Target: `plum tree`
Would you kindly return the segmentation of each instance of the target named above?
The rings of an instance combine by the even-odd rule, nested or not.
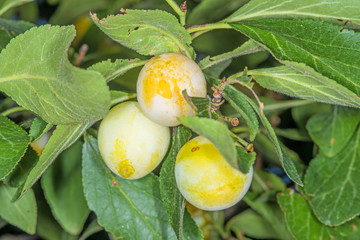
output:
[[[232,206],[242,199],[248,190],[252,180],[253,171],[252,167],[247,175],[231,166],[222,156],[218,150],[209,140],[202,136],[198,136],[185,144],[180,150],[176,158],[175,172],[176,182],[179,189],[185,199],[197,208],[210,211],[221,210]]]
[[[139,104],[145,115],[155,122],[165,126],[174,126],[179,125],[178,117],[189,115],[192,113],[191,107],[186,102],[182,95],[182,90],[186,89],[188,95],[195,97],[206,97],[206,82],[203,73],[197,64],[191,59],[180,54],[172,53],[167,53],[156,56],[149,60],[142,69],[139,75],[137,83],[137,92]]]
[[[166,154],[170,140],[170,131],[168,127],[162,126],[152,121],[145,116],[141,110],[137,102],[130,101],[116,105],[111,109],[102,121],[99,128],[98,137],[98,144],[101,155],[107,165],[114,173],[123,178],[128,179],[138,179],[148,174],[156,168]]]

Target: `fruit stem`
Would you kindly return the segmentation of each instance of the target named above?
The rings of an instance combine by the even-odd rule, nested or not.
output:
[[[226,23],[213,23],[209,24],[197,25],[187,28],[187,31],[190,33],[196,33],[192,35],[192,39],[194,39],[202,34],[212,30],[219,29],[232,29],[232,27]]]
[[[235,133],[249,132],[249,128],[247,127],[241,126],[237,126],[239,127],[235,127],[230,130]]]
[[[166,0],[166,1],[174,11],[178,14],[180,18],[180,22],[182,26],[185,26],[185,19],[187,10],[183,11],[182,11],[180,7],[178,5],[174,0]]]
[[[26,109],[22,107],[16,107],[6,110],[0,114],[4,115],[2,116],[7,116],[14,113],[22,111],[25,111]]]
[[[234,137],[236,139],[237,143],[239,143],[242,147],[247,148],[248,145],[249,147],[249,143],[245,141],[245,140],[241,138],[237,135],[231,131],[229,131],[233,138]]]

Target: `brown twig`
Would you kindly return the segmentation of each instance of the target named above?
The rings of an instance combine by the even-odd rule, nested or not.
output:
[[[75,66],[79,67],[81,65],[88,50],[88,46],[87,44],[83,44],[80,49],[79,52],[79,54],[76,60],[75,65]]]

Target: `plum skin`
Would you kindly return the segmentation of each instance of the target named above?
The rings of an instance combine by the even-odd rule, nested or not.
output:
[[[194,97],[206,97],[206,80],[199,66],[191,59],[180,54],[172,53],[166,53],[154,57],[147,62],[142,69],[138,77],[137,86],[137,96],[139,104],[145,115],[153,121],[165,126],[176,126],[180,124],[177,118],[180,117],[190,115],[192,114],[192,110],[185,100],[182,95],[182,90],[186,89],[188,95]]]
[[[222,210],[230,207],[234,205],[242,199],[248,190],[252,181],[253,172],[253,168],[250,169],[249,173],[245,174],[231,166],[222,156],[215,146],[209,140],[202,136],[198,136],[185,144],[180,150],[176,158],[175,171],[176,182],[179,190],[187,201],[196,207],[203,210],[212,211]]]
[[[167,151],[170,141],[170,129],[153,122],[144,115],[137,102],[130,101],[116,105],[111,109],[102,121],[99,128],[98,137],[98,144],[101,156],[112,172],[125,179],[138,179],[146,175],[155,169],[164,157]]]

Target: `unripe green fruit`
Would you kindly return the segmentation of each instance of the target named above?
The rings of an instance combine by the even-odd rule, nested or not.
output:
[[[179,152],[176,158],[175,171],[176,183],[181,193],[188,202],[200,209],[211,211],[222,210],[232,206],[241,200],[248,190],[252,181],[253,171],[252,167],[247,175],[233,168],[222,156],[215,146],[205,137],[200,136],[191,140],[184,145]]]
[[[170,140],[170,132],[169,128],[160,125],[150,120],[145,116],[136,102],[125,102],[113,107],[102,121],[99,128],[98,137],[98,144],[101,155],[108,167],[116,174],[125,179],[138,179],[148,174],[156,168],[166,154]]]
[[[160,55],[156,56],[149,60],[142,69],[139,75],[137,83],[137,96],[139,104],[145,115],[155,122],[165,126],[175,126],[180,124],[176,117],[188,116],[192,114],[192,110],[183,97],[182,90],[186,89],[189,96],[198,97],[206,97],[206,82],[203,73],[197,64],[192,60],[180,54],[170,53]]]

